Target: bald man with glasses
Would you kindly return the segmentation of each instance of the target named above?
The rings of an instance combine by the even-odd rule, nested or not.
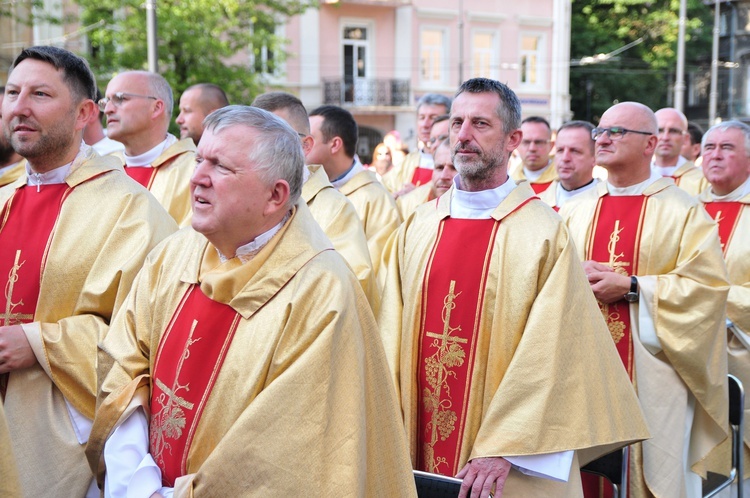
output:
[[[627,372],[636,386],[652,438],[632,446],[629,489],[632,496],[701,496],[701,476],[706,470],[706,459],[727,436],[726,337],[724,314],[728,294],[727,279],[716,227],[698,201],[651,168],[651,160],[658,143],[656,115],[640,103],[627,102],[615,105],[603,114],[598,128],[592,129],[597,163],[608,170],[608,180],[565,204],[560,211],[570,230],[590,284]]]
[[[190,137],[180,140],[168,132],[174,104],[172,90],[168,82],[160,75],[143,71],[128,71],[118,75],[109,82],[105,95],[98,103],[100,110],[106,115],[109,138],[121,142],[125,147],[122,157],[127,174],[150,191],[181,227],[189,224],[192,214],[190,188],[190,179],[195,167],[195,155],[196,145]]]
[[[681,155],[684,144],[690,142],[690,136],[688,132],[688,120],[682,112],[673,108],[662,108],[655,112],[658,127],[657,132],[657,143],[652,162],[652,168],[663,176],[672,178],[678,186],[696,198],[708,185],[702,171],[693,161],[689,160]]]

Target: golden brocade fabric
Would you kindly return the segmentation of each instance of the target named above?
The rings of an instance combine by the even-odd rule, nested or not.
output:
[[[701,168],[696,166],[694,162],[688,161],[674,171],[673,175],[675,183],[682,189],[689,193],[692,197],[698,197],[701,192],[708,186],[708,182],[704,176]]]
[[[91,467],[103,472],[101,453],[105,440],[134,398],[144,403],[160,339],[187,287],[199,282],[205,296],[232,307],[242,316],[195,431],[186,462],[188,474],[175,481],[175,496],[294,496],[301,493],[311,496],[416,496],[408,452],[374,317],[356,279],[315,222],[301,199],[289,221],[253,259],[243,265],[235,258],[221,264],[214,249],[203,236],[190,229],[183,230],[151,254],[101,348],[99,363],[103,380],[99,407],[87,453]]]
[[[403,185],[411,182],[415,170],[419,167],[421,160],[421,150],[415,150],[406,155],[399,169],[396,170],[396,180],[389,180],[396,185],[396,191],[400,190]]]
[[[147,191],[124,174],[116,158],[99,156],[92,149],[81,161],[75,161],[65,182],[73,189],[63,204],[49,249],[41,280],[39,297],[33,322],[23,326],[38,362],[35,366],[10,373],[5,401],[5,409],[25,496],[39,497],[83,496],[90,482],[91,474],[68,415],[67,401],[84,416],[93,419],[96,399],[96,345],[106,332],[112,315],[123,301],[147,253],[161,240],[176,230],[176,224]],[[15,182],[0,189],[0,205],[4,205],[16,189],[27,183],[25,173]]]
[[[196,166],[195,158],[196,146],[190,137],[176,142],[162,152],[151,165],[154,168],[158,168],[158,172],[153,178],[149,190],[176,221],[179,227],[184,227],[190,225],[192,214],[192,203],[190,191],[190,181]],[[124,162],[121,151],[112,155]]]
[[[432,184],[429,183],[415,188],[413,191],[399,197],[396,201],[397,206],[399,209],[402,219],[406,219],[421,205],[431,200],[432,192]]]
[[[637,388],[653,437],[642,444],[645,465],[635,470],[643,473],[651,493],[660,496],[665,489],[677,494],[684,487],[682,445],[684,430],[674,422],[677,415],[686,411],[688,390],[696,399],[691,441],[689,467],[697,474],[705,476],[707,457],[728,435],[726,338],[723,312],[725,308],[728,290],[725,268],[716,227],[699,202],[677,187],[670,178],[662,178],[649,185],[643,193],[648,199],[638,251],[638,276],[653,278],[655,283],[654,300],[651,304],[656,334],[663,350],[655,355],[640,347],[641,355],[636,354],[634,369]],[[583,258],[598,198],[607,193],[607,183],[602,184],[566,203],[560,213],[568,225],[579,254]],[[630,303],[631,320],[638,326],[639,303]],[[670,404],[669,411],[658,408],[665,403]],[[636,327],[634,337],[639,335]]]
[[[374,271],[364,231],[357,212],[345,196],[334,188],[321,165],[307,165],[311,175],[303,185],[301,196],[306,203],[313,217],[331,241],[334,247],[343,257],[355,273],[375,314],[379,308],[380,291]]]
[[[18,179],[21,175],[25,173],[26,160],[22,159],[21,161],[14,166],[4,171],[0,175],[0,187],[7,185],[13,182]]]
[[[727,317],[746,334],[750,334],[750,195],[746,195],[738,201],[743,205],[724,253],[730,284],[727,306]],[[746,390],[750,389],[750,351],[730,330],[727,334],[728,348],[728,372],[740,378]],[[750,461],[750,424],[745,424],[744,438],[745,444],[745,461]],[[703,202],[710,202],[712,198],[708,190],[704,190],[699,198]],[[746,420],[750,420],[750,403],[746,403],[745,414]],[[745,466],[745,478],[750,477],[750,466]]]
[[[356,174],[347,182],[338,189],[352,204],[359,215],[365,234],[375,275],[380,279],[379,272],[383,250],[389,237],[398,227],[401,222],[401,218],[393,198],[377,179],[376,175],[372,171],[364,170]]]
[[[18,478],[16,464],[12,450],[9,432],[4,413],[3,404],[0,402],[0,496],[7,498],[19,498],[22,496]]]
[[[558,178],[554,160],[552,159],[547,168],[539,178],[531,182],[531,184],[544,183],[549,183],[559,179]],[[524,173],[523,164],[521,164],[518,168],[513,171],[510,176],[517,183],[527,180]]]
[[[517,186],[495,210],[491,217],[500,221],[489,262],[479,322],[469,401],[462,433],[459,467],[475,457],[532,455],[574,450],[582,463],[649,435],[634,392],[621,364],[564,225],[551,209],[535,198],[527,182]],[[386,253],[388,266],[379,322],[394,384],[397,388],[413,462],[416,462],[417,408],[422,396],[417,390],[418,348],[424,275],[441,220],[449,217],[452,189],[438,199],[419,207],[391,239]],[[512,469],[506,485],[507,496],[579,496],[581,492],[576,459],[568,484],[525,475]]]

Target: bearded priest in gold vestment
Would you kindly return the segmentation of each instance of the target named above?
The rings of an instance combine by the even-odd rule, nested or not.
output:
[[[151,253],[112,329],[101,345],[101,402],[87,451],[90,463],[104,484],[105,494],[148,496],[174,491],[174,496],[415,496],[405,438],[398,420],[398,409],[376,324],[357,279],[314,221],[300,195],[304,159],[298,135],[277,116],[255,107],[227,106],[209,115],[198,149],[198,166],[191,182],[194,198],[192,228],[181,231]]]
[[[99,495],[83,451],[94,416],[96,396],[96,344],[106,333],[112,316],[124,299],[149,250],[177,228],[173,220],[146,190],[125,176],[117,158],[100,156],[82,142],[83,128],[95,109],[95,80],[84,60],[61,48],[39,46],[24,50],[16,59],[8,81],[2,109],[3,130],[13,146],[28,162],[23,176],[0,190],[0,287],[5,291],[0,298],[0,386],[24,497],[78,497]]]
[[[705,135],[703,142],[703,171],[711,186],[701,193],[699,198],[709,214],[717,223],[730,284],[727,307],[728,372],[740,378],[746,392],[750,387],[750,153],[746,146],[750,141],[750,126],[738,121],[725,121],[711,128]],[[750,461],[750,425],[745,424],[744,440],[745,462]],[[745,466],[744,479],[750,478],[750,466]],[[749,420],[750,412],[745,408],[745,420]],[[750,486],[750,481],[746,481],[745,486]]]
[[[724,318],[728,289],[726,272],[716,227],[698,201],[649,166],[658,140],[656,115],[640,103],[626,102],[614,106],[605,112],[594,132],[597,163],[608,170],[608,180],[566,204],[559,212],[568,225],[594,294],[599,302],[624,366],[635,386],[653,438],[635,446],[631,452],[629,490],[631,496],[701,497],[701,477],[705,477],[711,452],[726,439],[728,434],[726,336]]]
[[[443,196],[418,208],[390,241],[387,274],[380,316],[381,333],[400,401],[413,464],[415,469],[463,478],[462,496],[488,496],[492,489],[504,496],[542,497],[581,496],[579,465],[648,435],[634,391],[620,365],[565,228],[554,211],[537,199],[526,181],[518,185],[506,174],[508,156],[521,139],[519,99],[505,84],[478,77],[463,83],[454,100],[450,118],[453,161],[459,173],[452,188]]]

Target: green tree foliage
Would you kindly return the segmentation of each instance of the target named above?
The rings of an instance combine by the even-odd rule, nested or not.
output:
[[[262,69],[269,73],[274,72],[282,59],[284,40],[274,34],[274,27],[289,16],[301,13],[311,5],[304,0],[156,0],[157,10],[159,72],[169,81],[177,97],[190,85],[203,82],[215,83],[223,88],[228,95],[231,103],[248,104],[262,88]],[[116,73],[133,69],[147,69],[147,38],[145,0],[76,0],[82,9],[81,24],[85,26],[105,19],[104,26],[89,33],[90,52],[87,56],[102,89]],[[270,52],[275,57],[263,57]]]
[[[610,53],[642,37],[644,41],[606,62],[571,66],[571,106],[576,119],[587,119],[597,122],[602,113],[617,101],[639,101],[655,109],[668,105],[675,78],[679,21],[679,0],[572,0],[571,58],[575,61],[584,57]],[[686,74],[710,57],[713,22],[711,8],[703,4],[702,0],[688,0],[686,31]]]

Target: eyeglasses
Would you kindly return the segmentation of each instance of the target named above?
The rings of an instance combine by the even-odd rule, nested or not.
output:
[[[98,105],[101,112],[104,112],[107,104],[111,102],[115,107],[120,107],[124,101],[126,101],[130,98],[145,98],[149,99],[158,100],[157,97],[130,93],[124,92],[117,92],[111,96],[113,97],[104,97],[98,101]]]
[[[645,135],[653,135],[652,132],[633,130],[620,127],[611,127],[609,128],[594,128],[591,132],[591,136],[593,140],[596,140],[602,136],[606,134],[612,140],[621,140],[626,133],[633,133]]]
[[[532,144],[538,147],[542,147],[550,142],[550,140],[521,140],[521,145],[525,147],[529,147]]]
[[[442,134],[436,137],[432,137],[428,140],[429,144],[434,144],[437,142],[441,142],[446,139],[450,136],[446,134]]]
[[[658,127],[658,135],[663,135],[665,131],[670,135],[673,136],[680,136],[685,133],[684,131],[676,128],[664,128],[660,127],[659,129]]]

